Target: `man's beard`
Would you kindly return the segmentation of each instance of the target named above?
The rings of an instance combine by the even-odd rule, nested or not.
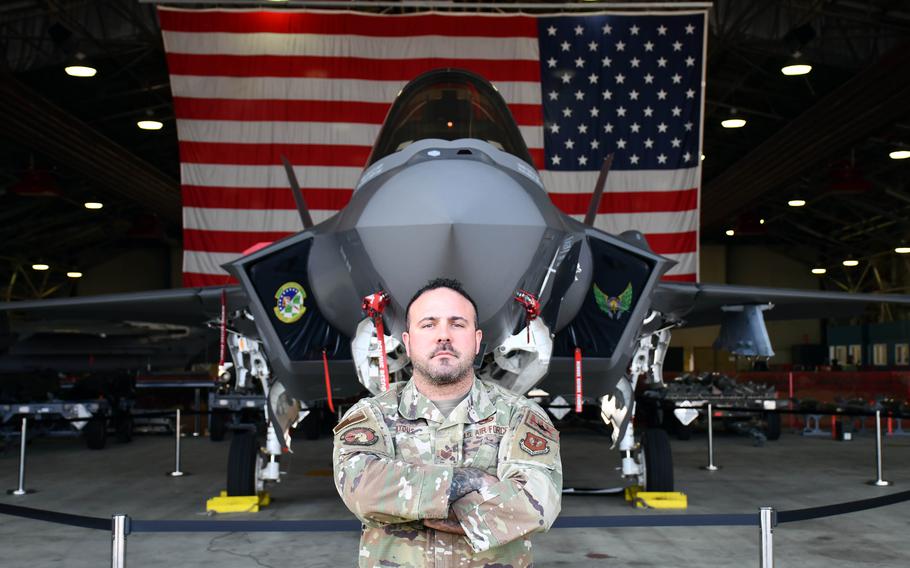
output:
[[[412,358],[412,363],[414,370],[422,375],[431,383],[438,386],[453,384],[471,375],[473,367],[473,360],[461,361],[460,354],[449,345],[444,345],[437,348],[429,357],[426,365]],[[433,357],[441,351],[446,351],[454,356],[455,362],[450,365],[435,369],[431,368],[429,362],[432,361]]]

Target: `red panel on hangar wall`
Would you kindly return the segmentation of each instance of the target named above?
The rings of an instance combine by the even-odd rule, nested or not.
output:
[[[910,371],[847,371],[813,372],[793,371],[793,396],[798,399],[812,399],[822,402],[833,402],[839,400],[863,398],[869,401],[885,396],[902,401],[910,401]],[[739,381],[750,381],[772,385],[777,389],[779,398],[788,398],[790,377],[788,372],[743,372],[735,375]]]

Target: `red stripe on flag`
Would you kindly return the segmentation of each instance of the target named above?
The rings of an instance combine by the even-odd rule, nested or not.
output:
[[[181,163],[194,163],[241,165],[282,165],[281,156],[285,156],[293,165],[345,166],[364,167],[372,148],[368,146],[307,144],[255,144],[233,143],[197,142],[179,141]]]
[[[217,99],[174,97],[175,115],[181,119],[211,120],[263,121],[312,122],[329,122],[383,124],[391,103],[380,103],[310,100],[275,100]],[[509,108],[517,123],[522,126],[539,126],[543,124],[542,106],[532,104],[510,104]]]
[[[614,213],[637,213],[679,211],[684,211],[697,209],[698,197],[698,189],[672,191],[616,192],[605,192],[602,197],[597,212],[603,214]],[[566,214],[582,214],[586,213],[591,201],[593,193],[550,193],[551,200]]]
[[[217,275],[188,272],[183,272],[183,287],[197,287],[212,286],[228,284],[236,284],[237,282],[234,278],[228,275]]]
[[[265,242],[270,243],[295,233],[291,232],[254,232],[184,229],[183,234],[184,251],[199,251],[213,253],[237,253],[243,251],[256,244]]]
[[[192,207],[259,210],[296,210],[296,205],[290,188],[238,188],[182,185],[183,207]],[[308,188],[301,188],[309,210],[340,210],[348,204],[353,193],[352,189]]]
[[[455,67],[472,71],[491,81],[513,81],[540,82],[540,68],[538,62],[521,60],[488,60],[416,58],[412,59],[385,60],[345,57],[244,55],[205,55],[170,53],[167,58],[170,75],[249,77],[278,77],[375,80],[380,81],[408,81],[424,72],[440,68]]]
[[[696,282],[696,275],[693,273],[686,273],[688,274],[683,274],[665,275],[660,278],[664,281],[687,282]]]
[[[698,237],[696,230],[687,232],[669,233],[647,233],[645,237],[649,245],[656,254],[670,254],[689,253],[697,251]]]
[[[349,34],[376,37],[401,37],[439,35],[459,37],[538,38],[537,18],[524,16],[456,16],[433,14],[410,16],[375,16],[355,14],[350,12],[322,13],[291,11],[232,11],[202,10],[198,11],[159,9],[160,28],[164,31],[198,32],[310,34],[341,35]]]

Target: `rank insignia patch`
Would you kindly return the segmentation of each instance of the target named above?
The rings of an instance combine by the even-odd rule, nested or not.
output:
[[[356,427],[348,430],[341,435],[341,440],[344,444],[358,446],[368,446],[373,445],[378,441],[378,437],[375,431],[369,428],[363,427]]]
[[[532,428],[539,432],[539,433],[553,441],[559,441],[559,432],[545,420],[533,411],[529,411],[526,416],[525,423]]]
[[[305,313],[307,308],[304,304],[307,295],[302,285],[296,282],[287,282],[280,287],[275,294],[276,304],[273,309],[275,316],[282,322],[288,324],[298,321]]]
[[[519,445],[521,449],[530,455],[534,456],[549,453],[550,449],[547,440],[530,432],[527,432],[525,438],[519,441]]]

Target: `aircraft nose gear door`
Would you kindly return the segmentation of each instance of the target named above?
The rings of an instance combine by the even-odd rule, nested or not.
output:
[[[359,381],[374,395],[382,394],[384,377],[380,365],[380,356],[385,355],[387,368],[392,382],[397,381],[399,373],[410,361],[400,341],[389,335],[384,335],[385,354],[381,353],[381,343],[378,339],[376,327],[372,318],[366,317],[358,325],[355,336],[351,342],[353,360]]]

